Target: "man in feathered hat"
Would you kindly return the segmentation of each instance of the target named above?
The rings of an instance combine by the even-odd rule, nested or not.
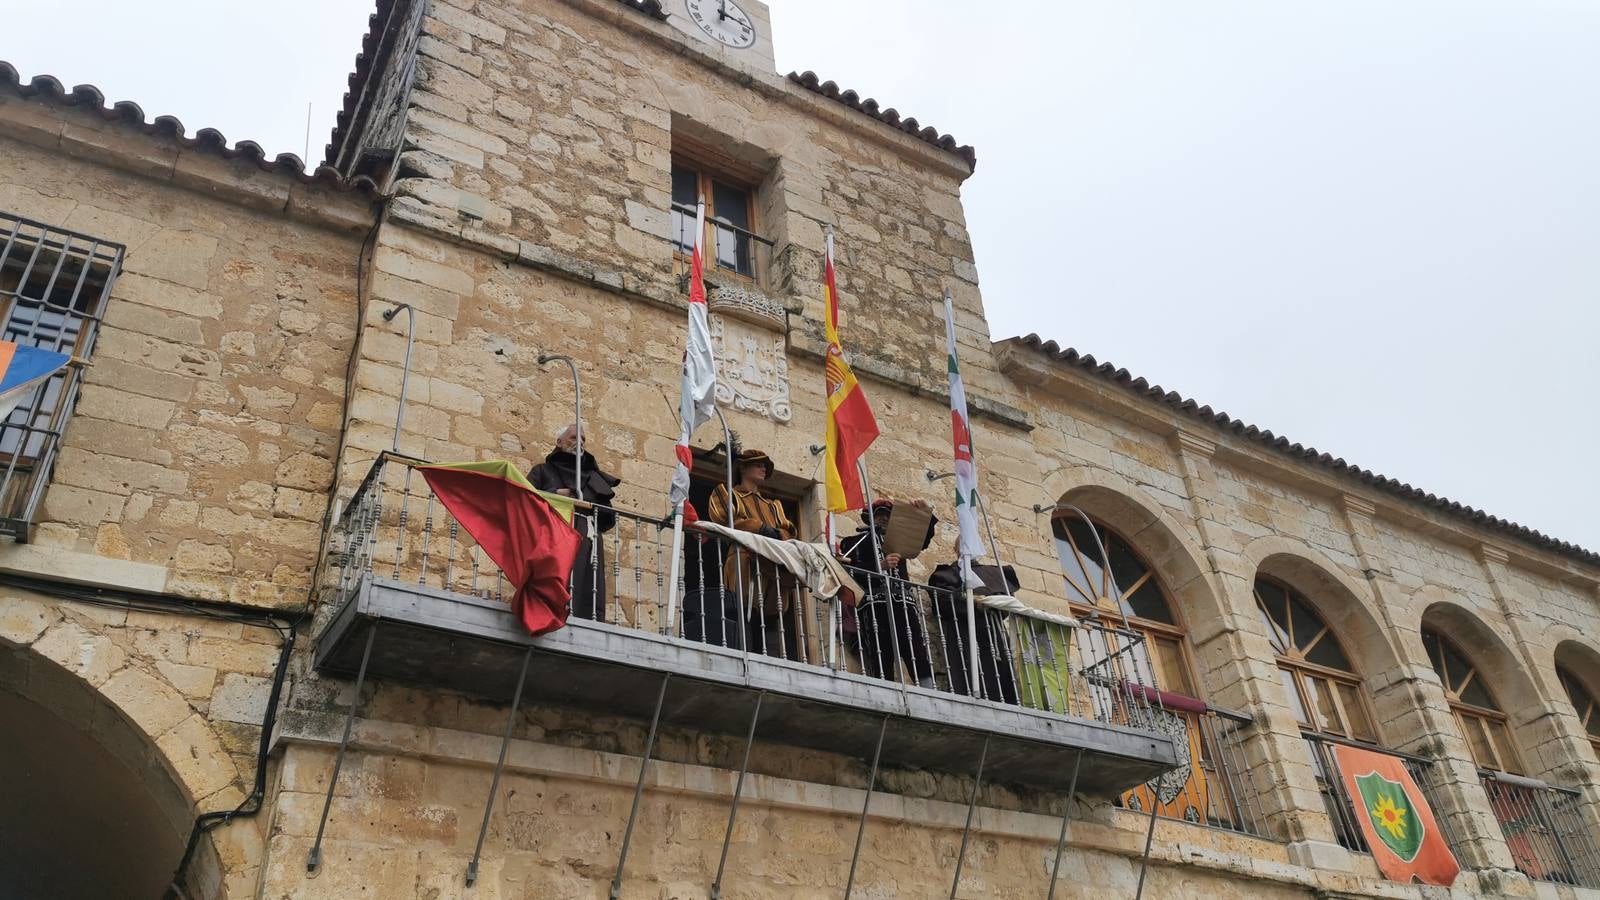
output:
[[[769,655],[797,659],[796,630],[792,621],[790,597],[797,583],[790,573],[773,563],[753,558],[747,553],[729,553],[724,565],[725,585],[742,585],[747,618],[749,648]],[[731,509],[727,485],[718,484],[709,497],[707,516],[709,520],[735,528],[778,540],[792,540],[798,533],[778,500],[768,497],[762,490],[775,469],[771,457],[759,450],[744,450],[736,456],[736,484],[733,490]]]

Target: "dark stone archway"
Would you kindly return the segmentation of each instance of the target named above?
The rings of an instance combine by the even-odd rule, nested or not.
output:
[[[30,650],[0,648],[0,822],[0,895],[10,900],[112,900],[161,898],[181,857],[193,818],[192,806],[152,740],[87,683]]]

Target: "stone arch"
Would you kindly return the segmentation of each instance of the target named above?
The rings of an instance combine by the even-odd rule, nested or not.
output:
[[[1136,483],[1103,469],[1070,465],[1047,476],[1045,486],[1053,503],[1071,503],[1104,522],[1132,544],[1155,571],[1179,608],[1178,613],[1190,633],[1225,620],[1226,613],[1210,579],[1206,577],[1210,570],[1203,548],[1163,508],[1142,495]],[[1040,527],[1048,538],[1048,512],[1041,513]]]
[[[1367,586],[1350,577],[1329,558],[1302,542],[1277,535],[1268,535],[1251,542],[1241,554],[1249,568],[1252,586],[1257,575],[1264,575],[1289,585],[1304,597],[1332,630],[1362,677],[1381,685],[1394,679],[1393,670],[1403,662],[1388,625],[1377,611]]]
[[[40,602],[8,597],[3,601],[39,629],[31,640],[15,641],[16,633],[0,633],[0,717],[7,725],[7,739],[0,742],[0,767],[14,787],[0,811],[0,832],[8,833],[8,845],[0,850],[0,882],[21,887],[21,895],[72,899],[110,896],[163,896],[182,856],[200,804],[220,792],[236,794],[237,769],[205,721],[164,678],[132,663],[110,638]],[[210,837],[201,841],[188,870],[188,897],[212,899],[226,897],[221,861]],[[26,828],[11,828],[9,822],[26,822]],[[175,765],[173,752],[185,757]]]
[[[1555,666],[1570,673],[1578,679],[1586,689],[1600,697],[1600,651],[1581,641],[1573,638],[1567,638],[1557,643],[1552,659]]]
[[[1516,652],[1474,611],[1451,599],[1433,601],[1422,609],[1416,639],[1419,658],[1428,659],[1421,646],[1421,629],[1431,628],[1450,638],[1485,679],[1493,698],[1510,718],[1514,740],[1518,740],[1516,727],[1543,715],[1546,704],[1529,672],[1525,670]],[[1530,749],[1519,739],[1525,752]]]
[[[1564,675],[1576,682],[1578,687],[1592,698],[1600,701],[1600,651],[1575,637],[1568,637],[1558,642],[1550,658],[1550,663],[1558,676],[1553,682],[1561,692],[1558,702],[1565,705],[1562,709],[1579,717],[1576,734],[1586,738],[1598,756],[1600,756],[1600,740],[1590,737],[1581,720],[1583,711],[1575,707],[1559,677]]]

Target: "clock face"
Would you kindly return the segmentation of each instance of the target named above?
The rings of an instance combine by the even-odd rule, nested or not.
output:
[[[756,32],[750,16],[731,0],[685,0],[689,15],[703,32],[715,40],[730,47],[741,49],[750,47],[755,43]]]

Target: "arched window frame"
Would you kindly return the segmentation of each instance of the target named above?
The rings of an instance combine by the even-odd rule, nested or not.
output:
[[[1274,648],[1281,679],[1292,709],[1304,731],[1376,744],[1380,743],[1372,703],[1362,678],[1331,625],[1305,596],[1289,585],[1270,576],[1258,575],[1252,590],[1255,603]],[[1309,660],[1308,655],[1321,648],[1327,650],[1328,641],[1345,668]],[[1296,626],[1314,626],[1315,632],[1308,636],[1299,634]],[[1282,622],[1268,607],[1282,608]]]
[[[1587,738],[1595,750],[1596,754],[1600,756],[1600,702],[1584,681],[1569,668],[1558,663],[1556,667],[1558,678],[1574,710],[1584,727]]]
[[[1192,653],[1180,608],[1157,571],[1133,543],[1100,519],[1090,520],[1110,559],[1107,568],[1093,565],[1081,554],[1079,536],[1098,555],[1083,520],[1074,513],[1058,514],[1051,521],[1070,606],[1078,617],[1094,615],[1141,634],[1147,642],[1149,659],[1161,690],[1201,702]],[[1129,808],[1154,811],[1165,817],[1256,833],[1223,764],[1214,712],[1166,710],[1161,713],[1186,734],[1180,753],[1190,760],[1187,766],[1161,777],[1157,790],[1148,785],[1124,793],[1119,801]],[[1120,596],[1109,597],[1113,573]]]
[[[1071,513],[1058,512],[1052,519],[1052,534],[1057,543],[1058,558],[1062,553],[1061,543],[1064,539],[1076,557],[1075,567],[1086,576],[1092,571],[1099,570],[1101,583],[1091,600],[1066,571],[1067,561],[1062,557],[1063,577],[1068,589],[1068,601],[1074,615],[1094,614],[1123,622],[1145,636],[1152,650],[1152,662],[1157,683],[1162,690],[1200,699],[1195,667],[1181,611],[1156,570],[1131,541],[1101,520],[1090,517],[1109,554],[1115,554],[1114,541],[1144,570],[1142,575],[1126,584],[1118,580],[1119,597],[1113,603],[1109,597],[1112,575],[1107,567],[1090,567],[1070,529],[1073,524],[1084,525],[1084,520]],[[1170,622],[1137,615],[1129,601],[1145,589],[1149,584],[1158,591]]]
[[[1502,711],[1493,687],[1470,656],[1462,652],[1457,643],[1437,628],[1426,626],[1422,630],[1423,643],[1433,668],[1439,676],[1453,715],[1476,765],[1482,770],[1524,774],[1524,768],[1510,731],[1507,715]]]

